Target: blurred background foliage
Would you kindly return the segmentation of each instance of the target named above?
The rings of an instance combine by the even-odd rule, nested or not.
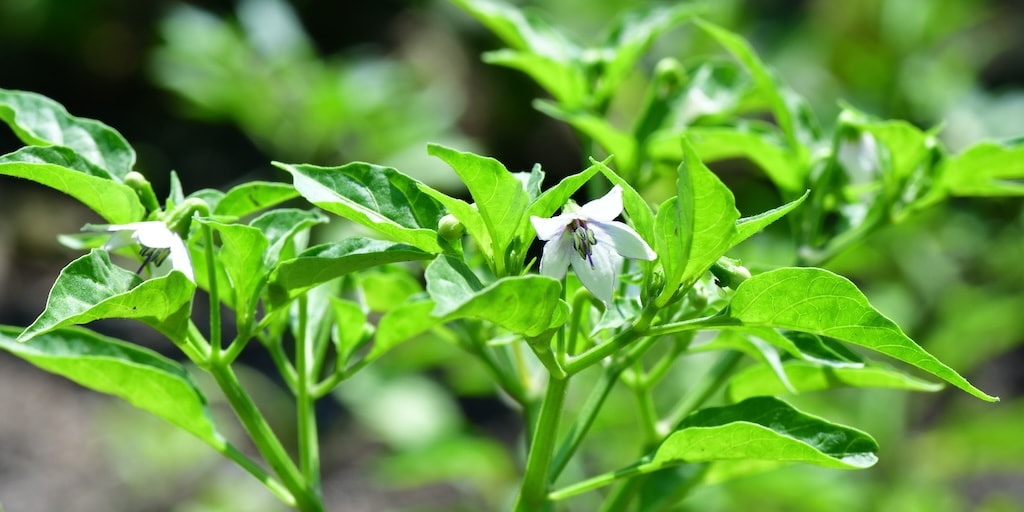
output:
[[[3,0],[0,4],[0,87],[35,91],[56,99],[76,115],[99,119],[121,131],[139,152],[139,167],[165,195],[168,171],[177,170],[188,191],[254,179],[283,179],[268,163],[272,160],[336,165],[354,160],[390,165],[439,187],[457,190],[453,175],[424,152],[427,140],[492,156],[518,172],[540,163],[551,180],[577,171],[584,156],[571,130],[530,107],[542,89],[514,70],[484,65],[479,54],[500,47],[495,37],[452,5],[441,1],[330,2],[322,0],[156,1],[102,0]],[[1024,372],[1024,210],[1019,199],[959,200],[945,203],[882,232],[830,262],[828,267],[854,279],[877,305],[934,354],[1003,402],[988,406],[954,390],[930,394],[845,389],[791,398],[798,407],[869,431],[883,447],[878,467],[855,474],[796,466],[702,487],[680,510],[1024,511]],[[855,2],[726,0],[711,3],[706,16],[746,37],[789,86],[805,97],[824,125],[834,122],[841,100],[880,118],[905,118],[923,129],[942,125],[941,138],[954,152],[980,139],[1022,136],[1024,126],[1024,4],[1009,0],[863,0]],[[405,345],[340,388],[336,403],[323,403],[325,494],[334,510],[479,510],[507,508],[521,444],[519,421],[488,384],[485,373],[449,340],[425,339]],[[0,501],[10,510],[277,510],[272,497],[237,469],[159,421],[0,356]],[[42,310],[50,283],[71,256],[54,239],[94,219],[74,203],[26,182],[3,180],[0,191],[0,323],[26,325]],[[617,390],[583,457],[588,469],[613,469],[636,453],[629,393]],[[643,99],[646,74],[663,55],[685,60],[718,49],[708,39],[686,26],[667,32],[615,98],[609,116],[628,119]],[[527,3],[576,40],[587,41],[633,1],[539,0]],[[245,376],[283,436],[292,430],[287,394],[261,372],[266,358],[253,353]],[[406,274],[383,269],[361,276],[372,308],[382,312],[420,289]],[[764,205],[766,181],[742,161],[715,167],[744,204]],[[784,242],[768,233],[741,247],[741,258],[753,265],[786,264]],[[682,389],[705,370],[709,358],[688,358],[667,382]],[[119,336],[167,350],[151,332],[111,322]],[[0,133],[0,153],[18,147],[9,133]],[[569,468],[566,480],[583,471]],[[592,505],[582,496],[578,510]]]

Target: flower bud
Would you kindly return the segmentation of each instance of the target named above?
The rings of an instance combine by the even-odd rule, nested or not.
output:
[[[209,215],[209,207],[207,203],[201,199],[197,198],[187,198],[165,217],[165,221],[168,227],[183,239],[187,239],[190,229],[192,217],[197,213],[201,215]]]
[[[463,235],[465,231],[464,225],[455,217],[450,214],[445,214],[440,220],[438,226],[438,232],[441,237],[447,240],[451,241],[460,239]]]
[[[721,287],[735,288],[743,282],[751,277],[749,270],[739,264],[740,261],[725,257],[722,257],[712,266],[711,271],[716,279],[716,283]]]
[[[148,214],[160,209],[159,203],[156,197],[150,182],[140,173],[131,170],[124,178],[124,183],[133,189],[136,193],[145,209]]]

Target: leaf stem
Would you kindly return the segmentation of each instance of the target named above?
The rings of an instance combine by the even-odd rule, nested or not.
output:
[[[547,502],[547,492],[549,469],[552,461],[555,442],[569,381],[567,378],[560,378],[549,374],[548,384],[530,446],[522,484],[514,510],[518,512],[536,512],[544,509]]]
[[[665,423],[672,426],[672,431],[692,412],[698,408],[712,396],[726,381],[739,361],[742,357],[742,353],[737,351],[726,351],[718,360],[712,368],[686,395],[666,418]]]
[[[640,462],[627,467],[617,470],[604,473],[554,491],[548,494],[548,500],[556,501],[571,497],[612,483],[618,480],[635,476],[642,473],[644,469],[644,463]]]
[[[324,505],[319,497],[304,479],[256,405],[241,385],[230,366],[215,364],[208,369],[219,385],[235,413],[265,461],[274,471],[294,497],[298,508],[304,512],[324,512]]]
[[[294,495],[276,479],[243,453],[229,443],[226,443],[217,448],[220,453],[234,462],[258,480],[285,504],[291,507],[296,507],[296,500]]]
[[[221,324],[219,290],[217,275],[217,268],[215,260],[213,231],[209,224],[202,223],[205,245],[205,255],[207,270],[209,305],[210,344],[212,357],[219,359],[222,355]]]

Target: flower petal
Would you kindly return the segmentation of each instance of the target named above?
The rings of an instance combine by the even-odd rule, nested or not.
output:
[[[573,251],[571,257],[571,263],[574,270],[581,283],[597,298],[607,305],[611,303],[613,297],[617,271],[621,267],[622,258],[610,250],[596,245],[591,255],[593,266],[586,260]]]
[[[593,230],[599,245],[604,244],[616,253],[626,258],[651,261],[657,258],[656,254],[651,248],[639,235],[636,231],[624,223],[616,221],[593,223],[587,225]]]
[[[540,264],[540,274],[558,279],[562,279],[565,275],[570,262],[570,258],[577,253],[572,248],[571,239],[571,235],[565,232],[563,227],[562,235],[545,243]]]
[[[622,214],[623,209],[622,194],[622,188],[616,184],[605,196],[587,203],[580,208],[578,213],[588,221],[608,222],[613,220]]]
[[[530,220],[537,234],[537,238],[543,241],[547,241],[552,239],[564,231],[569,223],[577,217],[572,214],[561,214],[551,218],[544,218],[531,215]]]
[[[142,246],[153,248],[172,248],[175,240],[180,241],[180,237],[172,231],[163,222],[155,221],[150,222],[140,223],[145,225],[139,227],[134,233],[133,237]]]
[[[189,252],[183,240],[177,236],[173,236],[170,247],[170,254],[169,259],[174,270],[178,270],[185,274],[191,282],[195,282],[195,278]]]

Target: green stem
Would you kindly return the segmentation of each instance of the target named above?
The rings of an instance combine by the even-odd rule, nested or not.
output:
[[[742,357],[742,353],[737,351],[728,351],[719,358],[712,368],[700,381],[695,387],[691,388],[687,394],[677,405],[666,419],[666,424],[672,425],[673,431],[692,412],[698,408],[712,396],[727,380],[738,362]]]
[[[316,376],[312,371],[314,367],[314,341],[307,332],[308,322],[308,299],[305,294],[298,298],[298,323],[295,354],[295,365],[298,378],[296,393],[297,433],[299,457],[299,463],[303,476],[308,484],[313,486],[316,492],[319,492],[320,473],[319,466],[318,437],[314,403],[315,399],[311,391],[317,384]]]
[[[222,345],[221,336],[221,324],[219,290],[218,282],[216,273],[217,267],[215,261],[213,229],[207,224],[203,223],[202,226],[205,242],[205,255],[207,271],[209,306],[210,343],[212,350],[213,357],[220,358]]]
[[[536,512],[544,509],[547,504],[547,492],[549,469],[552,461],[555,442],[569,381],[549,375],[548,384],[530,446],[523,481],[515,507],[515,512]]]
[[[198,366],[205,369],[209,364],[211,353],[210,347],[205,338],[192,321],[190,319],[185,339],[185,343],[179,343],[175,341],[176,346],[183,351],[190,360]]]
[[[324,512],[324,507],[320,498],[304,479],[256,405],[241,385],[230,366],[216,364],[211,366],[210,371],[256,447],[267,463],[274,471],[294,497],[298,508],[304,512]]]
[[[614,471],[601,474],[552,492],[548,494],[548,499],[554,501],[565,499],[607,485],[624,478],[630,478],[642,473],[644,469],[642,462],[628,467]]]
[[[660,437],[658,430],[658,417],[650,387],[645,384],[646,380],[641,368],[637,368],[637,382],[633,389],[634,395],[639,411],[644,437],[644,447],[654,446],[658,441]]]
[[[275,338],[267,341],[264,343],[273,362],[286,385],[293,394],[297,394],[298,382],[298,376],[296,370],[289,360],[284,350],[283,344],[279,338]]]
[[[284,503],[291,507],[296,507],[296,500],[294,495],[290,491],[271,475],[255,462],[229,443],[225,443],[224,445],[216,447],[220,453],[234,462],[257,479]]]

